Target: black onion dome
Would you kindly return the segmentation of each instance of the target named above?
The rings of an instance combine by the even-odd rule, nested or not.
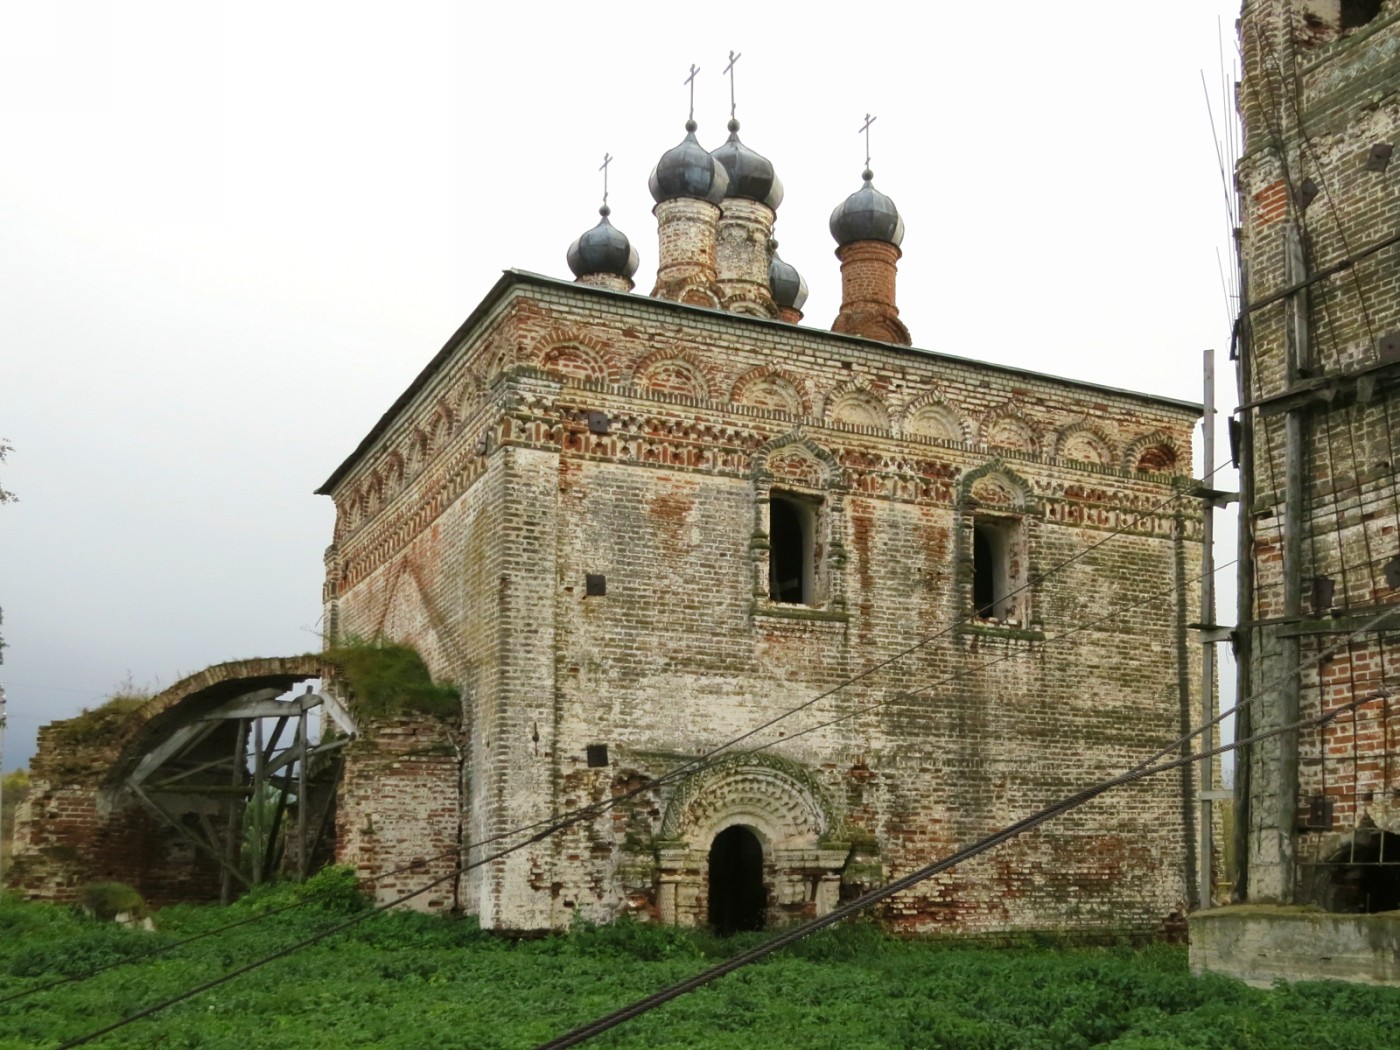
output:
[[[778,242],[772,240],[771,245],[773,252],[769,270],[770,289],[774,301],[778,306],[800,311],[807,300],[809,292],[805,281],[794,267],[780,258],[777,253]]]
[[[567,251],[567,264],[576,277],[597,274],[612,274],[630,279],[638,269],[639,257],[626,235],[612,226],[609,220],[610,209],[605,205],[598,210],[601,218],[598,224],[575,240]]]
[[[873,188],[873,173],[867,169],[863,174],[864,185],[833,210],[829,224],[830,231],[839,246],[866,240],[879,240],[898,246],[904,235],[904,225],[893,200]]]
[[[649,189],[657,203],[680,198],[694,198],[708,201],[717,205],[723,200],[728,189],[729,178],[724,166],[701,147],[693,134],[697,126],[693,120],[686,122],[687,135],[680,144],[663,154],[649,177]]]
[[[739,122],[732,118],[728,126],[730,133],[727,142],[711,152],[711,156],[720,162],[728,173],[729,183],[726,197],[743,198],[761,202],[775,211],[782,202],[784,190],[771,162],[742,143],[738,136]]]

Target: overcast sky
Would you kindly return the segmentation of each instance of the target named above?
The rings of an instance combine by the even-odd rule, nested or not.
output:
[[[0,509],[0,584],[9,715],[3,767],[27,763],[38,725],[97,703],[126,680],[153,690],[224,659],[297,653],[318,648],[322,554],[332,535],[331,501],[312,494],[509,266],[567,278],[566,246],[596,221],[603,151],[612,153],[611,216],[640,251],[639,292],[650,290],[657,255],[647,173],[684,132],[687,67],[699,64],[695,101],[701,144],[719,146],[729,114],[728,51],[739,50],[737,105],[745,143],[772,159],[788,191],[776,225],[782,253],[812,287],[804,323],[827,328],[839,308],[839,274],[826,217],[861,181],[863,115],[872,112],[875,185],[895,199],[907,223],[898,300],[917,347],[1199,401],[1201,350],[1219,346],[1222,398],[1230,385],[1227,306],[1216,255],[1227,252],[1227,218],[1201,72],[1219,94],[1221,42],[1233,54],[1234,0],[954,3],[875,5],[475,4],[404,0],[395,3],[0,0],[0,433],[15,446],[0,478],[22,501]]]

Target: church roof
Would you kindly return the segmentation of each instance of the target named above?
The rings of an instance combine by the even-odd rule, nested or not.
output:
[[[518,286],[532,286],[549,289],[555,293],[611,297],[640,309],[703,314],[711,325],[716,317],[735,326],[766,326],[778,330],[784,338],[817,340],[879,349],[880,353],[907,354],[1024,378],[1033,381],[1051,382],[1144,402],[1194,411],[1199,416],[1204,410],[1201,404],[975,359],[912,347],[907,347],[853,335],[791,324],[783,321],[586,285],[518,269],[507,269],[465,320],[330,477],[314,493],[329,496],[335,487],[376,444],[397,418],[471,334]]]

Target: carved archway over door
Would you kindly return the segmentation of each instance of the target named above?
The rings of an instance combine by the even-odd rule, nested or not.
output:
[[[712,853],[717,843],[737,842],[740,828],[757,843],[762,852],[765,925],[828,912],[839,900],[840,873],[849,855],[849,845],[836,840],[834,812],[816,780],[801,765],[764,752],[727,758],[685,780],[668,804],[662,823],[658,857],[658,910],[662,921],[682,925],[702,925],[710,922]],[[753,851],[746,839],[739,848]]]

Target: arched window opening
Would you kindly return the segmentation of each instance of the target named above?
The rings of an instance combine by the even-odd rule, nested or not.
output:
[[[1027,593],[1025,589],[1025,554],[1020,523],[1017,519],[980,518],[973,523],[973,561],[972,592],[975,615],[979,618],[1018,625],[1027,619]]]
[[[1379,15],[1382,7],[1383,0],[1341,0],[1340,21],[1341,29],[1345,30],[1359,27],[1372,21]]]
[[[993,530],[986,526],[980,525],[974,528],[974,604],[979,616],[986,617],[994,616],[996,611],[995,603],[997,566],[994,545]]]
[[[816,558],[816,505],[810,501],[787,495],[773,493],[770,500],[769,545],[769,596],[772,601],[787,604],[815,604]]]
[[[711,926],[720,936],[765,929],[767,892],[763,880],[763,855],[761,843],[751,830],[741,825],[733,825],[720,832],[714,839],[709,855],[709,872],[708,913]]]
[[[1361,914],[1400,910],[1400,835],[1364,828],[1357,831],[1352,841],[1333,854],[1321,867],[1316,877],[1314,899],[1330,912]]]

